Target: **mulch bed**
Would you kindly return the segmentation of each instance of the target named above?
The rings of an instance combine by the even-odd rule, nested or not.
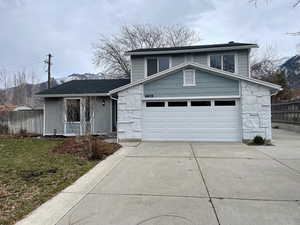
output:
[[[98,137],[91,137],[83,138],[85,137],[80,137],[78,138],[68,138],[68,140],[64,141],[64,143],[59,146],[52,151],[53,153],[64,154],[69,154],[74,156],[78,158],[90,160],[102,160],[106,158],[107,156],[112,154],[116,151],[122,146],[116,143],[108,143],[106,142],[102,139]]]

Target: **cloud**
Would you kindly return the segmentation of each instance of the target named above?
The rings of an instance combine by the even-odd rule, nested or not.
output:
[[[291,55],[296,54],[296,46],[300,41],[300,37],[292,37],[286,34],[287,32],[300,30],[300,22],[298,18],[300,8],[294,9],[287,2],[278,0],[270,1],[269,4],[263,3],[259,4],[258,7],[254,7],[246,1],[239,1],[229,0],[227,1],[214,1],[216,8],[214,11],[202,14],[198,21],[196,21],[194,25],[203,35],[204,41],[211,42],[225,42],[231,40],[243,42],[256,42],[261,45],[271,44],[277,46],[282,56]],[[209,18],[209,23],[202,22],[207,18]]]
[[[54,55],[53,62],[53,74],[58,77],[73,73],[96,72],[97,70],[92,63],[92,51],[91,44],[97,40],[100,34],[110,35],[118,31],[121,25],[137,23],[166,24],[173,24],[178,23],[185,24],[199,31],[204,43],[226,42],[231,40],[248,42],[257,40],[261,44],[268,42],[276,42],[283,55],[294,54],[295,45],[299,42],[299,37],[290,37],[284,33],[300,30],[298,17],[299,9],[292,9],[290,5],[280,0],[272,1],[272,5],[261,5],[257,8],[250,5],[247,0],[238,1],[230,0],[224,1],[194,0],[178,1],[170,0],[166,1],[156,0],[151,1],[129,0],[125,1],[121,0],[49,0],[0,0],[0,67],[5,67],[9,70],[18,70],[24,68],[31,69],[40,75],[41,79],[46,79],[43,62],[45,55],[50,52]]]

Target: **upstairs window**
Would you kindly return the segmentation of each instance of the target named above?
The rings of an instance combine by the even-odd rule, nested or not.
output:
[[[170,65],[169,57],[158,57],[156,58],[147,58],[147,76],[150,76],[157,73],[167,69],[171,66]]]
[[[233,55],[223,55],[223,70],[226,71],[234,73],[235,71],[235,56]]]
[[[210,67],[211,67],[223,70],[228,72],[235,73],[235,55],[233,54],[226,54],[222,55],[211,55],[210,58]]]
[[[187,69],[189,70],[184,70],[183,75],[183,86],[195,86],[195,70],[191,69]]]
[[[220,55],[214,55],[210,56],[210,67],[216,68],[218,69],[222,69],[222,56]]]
[[[150,58],[152,59],[147,59],[147,76],[150,76],[157,73],[158,71],[157,61],[159,61],[155,58]]]

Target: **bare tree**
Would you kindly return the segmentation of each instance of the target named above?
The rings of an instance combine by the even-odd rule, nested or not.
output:
[[[120,32],[110,38],[103,35],[101,37],[97,43],[93,44],[94,54],[93,62],[97,66],[104,68],[104,71],[112,76],[115,75],[119,77],[123,75],[128,76],[131,70],[129,62],[129,58],[125,55],[125,52],[135,49],[144,48],[167,47],[171,47],[189,45],[197,43],[200,39],[198,33],[185,26],[181,25],[157,26],[146,24],[144,25],[126,25],[122,26]]]
[[[24,69],[19,71],[9,71],[5,69],[0,69],[0,105],[6,104],[14,104],[18,105],[23,104],[30,105],[34,105],[39,102],[34,98],[34,94],[38,89],[38,80],[36,75],[33,71],[29,71]]]
[[[257,49],[251,51],[250,60],[251,76],[260,79],[267,79],[271,76],[277,71],[278,67],[277,62],[278,62],[280,58],[277,52],[277,48],[273,45],[271,44],[267,44],[267,45],[259,50]]]
[[[249,3],[255,4],[254,5],[256,8],[258,4],[261,0],[249,0]],[[299,4],[300,6],[300,0],[295,0],[293,4],[292,2],[292,7],[294,7],[294,8],[298,6]],[[269,3],[273,1],[271,0],[262,0],[265,1],[267,3]]]
[[[22,104],[26,104],[27,89],[26,87],[27,79],[27,75],[25,71],[23,70],[24,71],[19,71],[14,73],[13,76],[13,93],[12,102],[17,105]]]
[[[272,102],[276,102],[284,100],[290,100],[292,96],[284,71],[281,71],[279,67],[281,61],[276,48],[274,45],[268,44],[260,51],[264,51],[259,54],[257,50],[252,53],[250,57],[251,71],[251,76],[255,78],[259,79],[276,84],[280,85],[284,89],[275,96],[272,96]]]
[[[300,0],[294,0],[294,2],[292,4],[292,8],[295,8],[300,5]],[[288,32],[285,34],[292,36],[299,36],[300,34],[300,32]],[[256,8],[258,4],[260,1],[263,1],[261,0],[249,0],[249,3],[255,4],[254,5]],[[266,3],[268,4],[273,1],[271,0],[263,0]]]
[[[9,97],[7,91],[7,90],[9,86],[9,75],[7,71],[8,70],[2,69],[0,71],[0,86],[1,84],[0,89],[0,105],[4,105],[8,103]]]

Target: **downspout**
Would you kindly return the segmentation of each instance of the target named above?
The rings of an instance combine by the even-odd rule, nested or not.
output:
[[[282,90],[277,90],[273,93],[271,93],[271,96],[277,95],[279,91],[283,90],[281,89]]]
[[[113,97],[110,95],[109,94],[110,98],[111,99],[117,101],[118,101],[118,99]]]

